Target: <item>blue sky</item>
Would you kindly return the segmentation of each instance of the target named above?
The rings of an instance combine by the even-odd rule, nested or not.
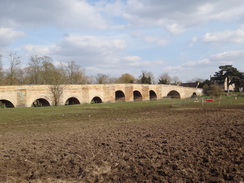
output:
[[[3,66],[8,67],[7,54],[14,50],[22,59],[22,67],[26,66],[30,57],[34,55],[43,56],[50,56],[56,64],[73,60],[83,68],[87,75],[106,74],[112,77],[118,77],[126,72],[138,77],[144,69],[153,73],[156,79],[160,74],[167,73],[171,76],[178,76],[181,81],[186,82],[196,78],[207,79],[218,70],[218,66],[230,64],[244,72],[244,0],[217,0],[213,1],[199,0],[178,0],[172,1],[162,0],[59,0],[0,0],[0,53],[3,57]]]

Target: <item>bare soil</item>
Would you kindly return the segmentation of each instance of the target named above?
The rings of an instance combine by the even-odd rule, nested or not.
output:
[[[244,142],[244,106],[229,106],[218,108],[196,108],[160,106],[136,108],[132,110],[124,108],[118,109],[102,108],[89,113],[71,114],[64,114],[64,120],[43,122],[44,123],[22,124],[17,123],[0,124],[0,128],[7,128],[6,133],[0,134],[0,182],[178,182],[207,182],[211,183],[226,182],[244,182],[244,152],[243,148]]]

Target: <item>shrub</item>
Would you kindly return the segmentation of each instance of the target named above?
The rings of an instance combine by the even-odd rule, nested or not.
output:
[[[222,95],[224,91],[223,92],[223,87],[222,89],[219,85],[213,84],[207,85],[207,84],[203,86],[203,91],[205,95],[209,96],[218,97]]]

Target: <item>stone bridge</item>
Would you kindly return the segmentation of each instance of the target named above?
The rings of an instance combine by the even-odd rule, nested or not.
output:
[[[60,92],[60,95],[58,95],[58,105],[71,105],[76,104],[95,103],[118,102],[137,101],[156,100],[161,99],[165,97],[178,98],[180,99],[189,98],[193,96],[198,96],[202,95],[202,90],[194,88],[178,86],[170,85],[156,84],[158,85],[148,84],[99,84],[95,85],[61,85],[57,86]],[[43,106],[51,106],[56,104],[54,95],[55,95],[52,89],[55,86],[51,85],[16,85],[12,86],[0,86],[0,107],[20,107]]]

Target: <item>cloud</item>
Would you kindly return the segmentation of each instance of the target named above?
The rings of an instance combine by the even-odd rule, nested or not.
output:
[[[216,67],[217,68],[221,65],[232,65],[242,72],[244,71],[244,66],[243,62],[244,58],[244,51],[243,49],[241,50],[234,50],[223,52],[222,52],[215,54],[211,55],[209,58],[212,64],[214,64]]]
[[[161,60],[144,60],[140,57],[138,56],[128,55],[130,56],[126,56],[122,58],[120,63],[122,64],[125,69],[128,68],[136,68],[138,72],[139,71],[142,70],[146,70],[150,69],[149,70],[155,67],[155,66],[158,67],[162,67],[160,66],[165,65],[165,61]]]
[[[197,77],[205,79],[208,79],[208,76],[213,74],[217,71],[219,66],[222,65],[232,65],[237,68],[241,71],[243,72],[244,68],[243,62],[244,58],[244,50],[234,50],[230,51],[222,52],[211,55],[208,57],[200,60],[188,62],[173,66],[174,65],[169,65],[164,68],[165,72],[169,72],[176,75],[185,80],[188,78],[188,80],[193,79],[191,78]]]
[[[176,23],[172,23],[174,24],[166,25],[166,29],[171,33],[176,34],[180,34],[186,31],[186,27],[185,29],[184,25],[180,25]]]
[[[96,75],[96,73],[101,73],[110,74],[114,76],[119,76],[125,72],[129,72],[133,74],[138,74],[142,70],[158,67],[165,65],[165,62],[161,60],[144,60],[142,57],[134,55],[128,55],[124,52],[127,47],[127,45],[125,41],[118,39],[112,39],[107,37],[93,36],[85,36],[73,34],[70,34],[57,44],[48,46],[36,45],[30,45],[32,44],[25,45],[23,49],[26,51],[28,56],[35,55],[44,55],[49,56],[56,61],[63,62],[73,60],[77,63],[83,68],[85,68],[88,74]]]
[[[210,57],[212,61],[217,62],[223,64],[232,64],[236,63],[240,62],[238,63],[243,63],[244,57],[244,50],[236,50],[234,51],[229,51],[223,52],[213,55]]]
[[[207,3],[202,5],[197,8],[197,10],[198,14],[207,15],[205,14],[213,13],[214,7],[214,5],[207,2]]]
[[[204,36],[203,41],[208,42],[229,42],[240,43],[244,43],[244,26],[242,26],[242,27],[236,30],[228,30],[219,32],[207,33]]]
[[[127,7],[124,16],[126,18],[134,24],[138,25],[151,26],[161,26],[165,28],[172,33],[177,34],[181,33],[190,28],[195,27],[213,20],[224,21],[230,20],[234,17],[240,17],[244,17],[244,2],[239,0],[235,0],[231,1],[227,0],[218,0],[210,2],[206,2],[205,0],[193,1],[195,0],[176,1],[160,0],[154,0],[150,1],[146,0],[127,0]]]
[[[111,1],[68,0],[51,0],[53,1],[45,0],[40,1],[26,0],[10,0],[12,1],[2,0],[0,4],[1,9],[0,14],[0,23],[2,26],[13,27],[22,27],[29,26],[38,27],[47,25],[71,29],[77,28],[84,29],[107,29],[111,23],[115,28],[121,24],[141,25],[145,26],[150,25],[161,26],[174,33],[182,32],[190,28],[213,20],[224,21],[232,20],[233,17],[242,20],[244,16],[244,2],[241,0],[219,0],[206,2],[205,0],[187,0],[183,1],[153,0],[129,0],[125,1],[121,0]]]
[[[210,60],[208,59],[201,59],[203,60],[192,62],[187,62],[184,64],[182,65],[185,66],[190,66],[203,65],[211,63],[210,62]]]
[[[46,55],[67,60],[74,60],[82,66],[86,66],[98,63],[117,63],[119,60],[120,52],[124,50],[127,46],[125,41],[118,39],[111,39],[103,37],[95,36],[86,36],[71,34],[63,38],[61,42],[54,45],[47,46],[27,44],[22,48],[30,55],[36,54],[39,55]]]
[[[147,43],[156,45],[162,47],[160,46],[164,46],[168,44],[169,42],[169,40],[160,36],[152,35],[155,33],[151,32],[151,35],[145,34],[140,31],[135,31],[131,33],[132,36],[140,39],[146,42]]]
[[[120,51],[124,50],[127,46],[125,41],[118,39],[111,39],[103,37],[95,36],[84,36],[72,34],[70,34],[62,40],[62,42],[56,46],[55,54],[64,56],[69,57],[74,57],[79,58],[80,62],[82,59],[83,61],[88,63],[93,62],[106,62],[113,63],[118,62],[118,58]]]
[[[168,66],[167,65],[166,70],[170,71],[173,70],[177,70],[181,71],[182,70],[187,70],[185,69],[190,70],[197,68],[195,67],[204,66],[209,64],[212,62],[208,59],[201,59],[203,60],[194,61],[186,62],[180,65],[174,66]]]
[[[170,71],[177,70],[179,71],[187,69],[192,70],[196,69],[200,70],[204,70],[205,66],[207,68],[210,66],[215,66],[217,67],[222,64],[235,64],[242,63],[242,62],[244,59],[244,50],[237,50],[233,51],[222,52],[215,54],[211,55],[207,58],[201,59],[201,60],[185,62],[185,63],[175,66],[168,66],[167,65],[166,70]]]
[[[153,43],[159,46],[163,46],[167,44],[168,42],[168,40],[155,36],[143,36],[144,41],[146,41],[148,43]]]
[[[210,14],[209,15],[209,19],[213,20],[228,21],[232,20],[234,17],[234,19],[242,21],[242,19],[244,15],[244,2],[240,0],[235,0],[231,1],[225,0],[219,0],[215,3],[213,3],[214,7],[214,11]]]
[[[45,0],[40,1],[24,0],[21,1],[17,0],[12,0],[10,1],[4,0],[0,2],[0,7],[2,7],[0,13],[0,24],[2,25],[14,27],[23,27],[30,26],[34,27],[49,26],[53,26],[65,28],[70,29],[77,28],[90,29],[88,28],[99,29],[104,29],[107,25],[106,21],[96,9],[97,8],[89,4],[83,0],[68,0],[70,1],[62,0],[51,0],[53,1]]]
[[[193,37],[192,38],[190,42],[190,47],[192,47],[198,40],[199,39],[195,36]]]
[[[66,44],[70,45],[71,44],[81,48],[87,48],[92,47],[93,49],[114,49],[118,50],[127,48],[126,47],[126,43],[122,40],[116,39],[108,39],[104,37],[94,36],[86,36],[73,34],[69,34],[71,35],[66,36],[63,41],[62,44]],[[95,51],[97,50],[93,50]]]
[[[53,49],[56,47],[54,46],[48,46],[36,45],[28,44],[23,46],[23,50],[25,50],[28,54],[29,55],[34,55],[47,56],[51,54]]]
[[[20,31],[16,31],[11,28],[1,28],[0,26],[0,47],[4,47],[7,46],[13,42],[17,39],[24,36],[25,35],[24,32]]]
[[[141,59],[141,57],[137,56],[128,56],[124,57],[124,60],[127,62],[140,61]]]

